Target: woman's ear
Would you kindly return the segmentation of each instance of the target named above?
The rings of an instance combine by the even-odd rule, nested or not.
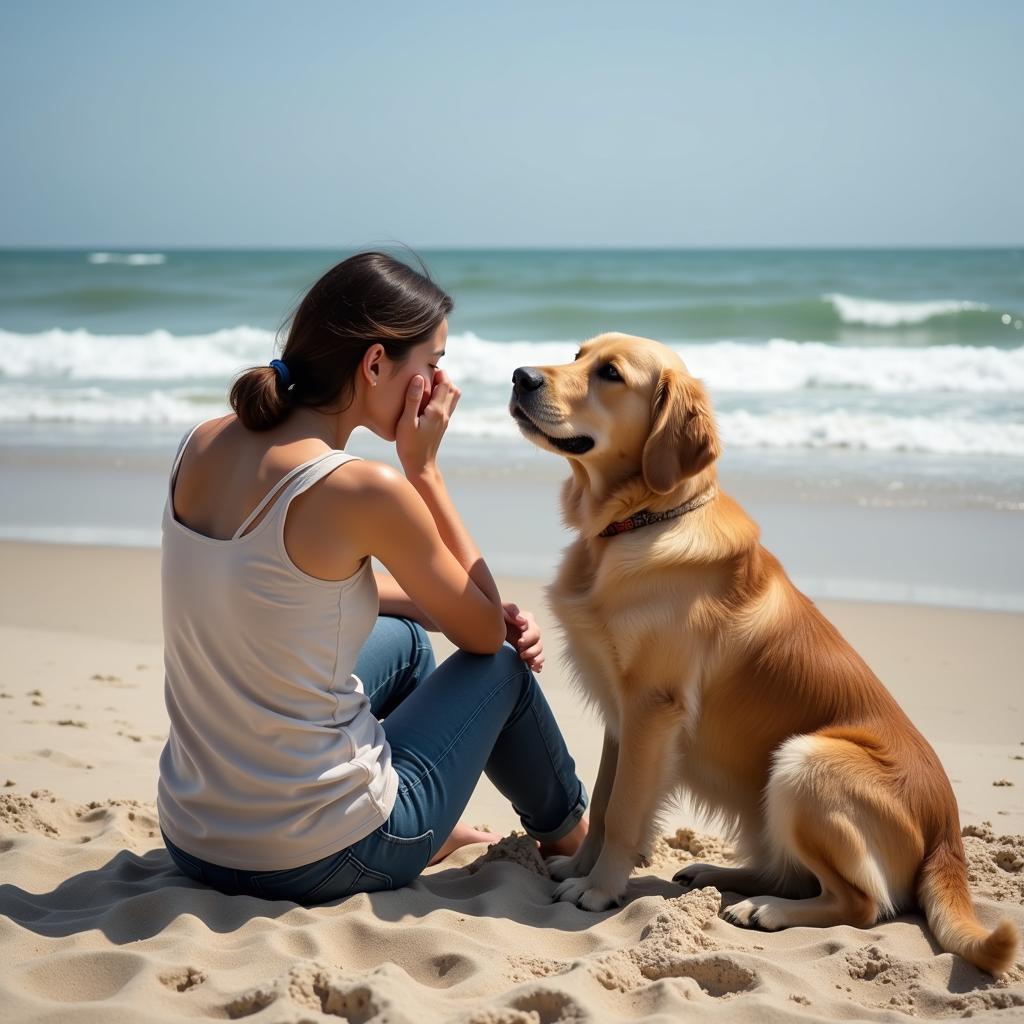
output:
[[[375,386],[381,379],[381,367],[383,358],[385,351],[382,345],[378,344],[373,344],[366,351],[363,356],[362,365],[369,384]]]
[[[661,374],[652,399],[652,428],[642,453],[642,471],[646,483],[651,490],[661,494],[669,493],[683,481],[704,469],[720,455],[720,446],[708,396],[700,382],[676,369],[664,369]]]

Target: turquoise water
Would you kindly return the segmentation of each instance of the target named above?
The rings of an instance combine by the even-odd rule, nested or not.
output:
[[[971,460],[1024,459],[1024,250],[706,251],[423,251],[431,275],[455,297],[446,365],[464,393],[449,434],[455,447],[521,443],[506,410],[512,370],[519,365],[569,361],[581,339],[608,329],[654,337],[673,346],[711,390],[727,447],[748,452],[826,450],[935,455]],[[345,252],[167,250],[137,253],[0,251],[0,440],[123,442],[163,446],[187,424],[227,411],[226,395],[234,374],[281,352],[288,315],[314,280]],[[996,473],[1014,473],[1016,465],[1003,462]]]
[[[953,343],[1011,348],[1024,344],[1024,250],[992,250],[504,251],[421,251],[433,277],[457,299],[451,329],[496,341],[575,339],[614,328],[671,341],[766,340],[773,337],[837,344],[919,346]],[[157,329],[190,336],[245,325],[274,330],[297,298],[345,252],[164,250],[150,253],[0,251],[0,328],[17,333],[82,329],[94,334],[142,334]]]

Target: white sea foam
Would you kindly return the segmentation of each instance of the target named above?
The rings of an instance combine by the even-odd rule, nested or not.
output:
[[[967,311],[984,311],[989,308],[986,304],[963,300],[897,301],[851,296],[830,292],[821,298],[832,302],[843,323],[867,325],[877,327],[890,327],[923,323],[933,318]]]
[[[97,335],[83,329],[67,330],[55,329],[35,334],[21,334],[0,330],[0,376],[86,380],[121,380],[125,381],[178,380],[193,378],[224,378],[254,363],[269,362],[274,341],[274,333],[258,328],[239,326],[200,335],[175,335],[160,329],[140,335]]]
[[[887,394],[924,392],[957,393],[1024,393],[1024,346],[1005,348],[948,345],[923,348],[890,347],[850,347],[774,339],[764,344],[722,342],[673,345],[692,373],[704,380],[714,392],[777,392],[830,389],[851,389]],[[0,378],[30,378],[36,381],[109,381],[140,382],[203,380],[227,383],[239,370],[267,363],[275,350],[275,334],[260,328],[240,326],[199,335],[174,335],[162,329],[139,335],[96,335],[82,329],[23,334],[0,330]],[[443,365],[460,385],[510,386],[513,369],[521,365],[544,365],[571,362],[578,347],[578,341],[492,342],[468,332],[450,337]]]
[[[747,448],[839,448],[886,452],[908,452],[1024,456],[1024,424],[943,417],[905,416],[859,410],[751,412],[742,408],[717,414],[718,425],[726,445]],[[155,389],[127,396],[114,394],[99,387],[81,387],[59,392],[10,391],[0,395],[0,422],[38,422],[131,425],[176,424],[184,426],[231,411],[225,400],[207,393],[178,389]],[[512,420],[503,401],[475,407],[461,404],[448,429],[450,436],[511,440],[519,437],[519,429]]]
[[[719,406],[719,420],[726,443],[742,447],[859,448],[876,451],[912,451],[963,454],[1024,455],[1024,425],[1014,419],[1024,393],[1024,346],[1008,349],[952,345],[923,348],[849,347],[775,339],[763,344],[723,342],[674,346],[693,373],[706,382]],[[275,334],[260,328],[241,326],[193,336],[176,336],[161,330],[139,335],[96,335],[84,330],[55,330],[29,335],[0,330],[0,421],[105,424],[186,424],[228,412],[227,391],[232,377],[248,366],[264,365],[275,351]],[[463,399],[449,429],[453,435],[514,439],[518,433],[505,408],[516,366],[571,363],[578,341],[492,342],[468,332],[450,337],[444,365],[463,389]]]
[[[110,263],[143,266],[148,265],[159,265],[166,262],[166,254],[158,253],[129,253],[107,252],[94,252],[89,255],[88,262],[94,264],[106,264]]]
[[[719,414],[716,420],[725,445],[747,448],[835,448],[890,452],[912,452],[966,455],[975,454],[1024,456],[1024,424],[987,422],[965,419],[936,419],[918,416],[903,416],[838,409],[827,413],[799,412],[752,413],[743,409]],[[448,427],[455,434],[501,438],[519,436],[519,430],[503,408],[469,410],[464,413],[461,406]]]
[[[769,392],[827,389],[854,389],[880,393],[937,392],[1001,393],[1024,392],[1024,346],[1012,349],[953,345],[924,348],[886,347],[843,347],[814,342],[797,342],[774,338],[764,346],[724,342],[695,346],[676,346],[691,372],[703,379],[713,390],[730,391]]]
[[[230,409],[226,401],[220,399],[200,400],[190,399],[162,390],[126,395],[116,394],[97,386],[40,393],[36,391],[0,393],[0,422],[40,422],[137,425],[152,424],[189,424],[205,418],[226,414]]]
[[[1024,456],[1024,424],[855,412],[839,409],[826,413],[782,412],[755,415],[742,409],[720,415],[718,421],[725,443],[743,447],[789,448],[837,448],[889,452],[911,452],[965,455],[987,455]]]

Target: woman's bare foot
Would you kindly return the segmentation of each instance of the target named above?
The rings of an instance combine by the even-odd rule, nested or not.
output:
[[[587,817],[583,817],[572,831],[560,839],[552,842],[538,842],[539,853],[544,858],[556,855],[570,856],[575,853],[585,837],[589,829],[589,822]]]
[[[456,825],[451,834],[429,863],[430,866],[438,863],[457,849],[463,846],[481,842],[485,842],[489,844],[496,842],[503,837],[497,834],[473,828],[460,822]]]

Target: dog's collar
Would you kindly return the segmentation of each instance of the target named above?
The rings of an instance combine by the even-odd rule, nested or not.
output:
[[[613,536],[655,523],[684,515],[702,506],[712,500],[717,495],[717,488],[713,485],[709,490],[678,507],[664,511],[656,512],[642,510],[634,514],[625,520],[613,522],[597,535],[604,537]]]

